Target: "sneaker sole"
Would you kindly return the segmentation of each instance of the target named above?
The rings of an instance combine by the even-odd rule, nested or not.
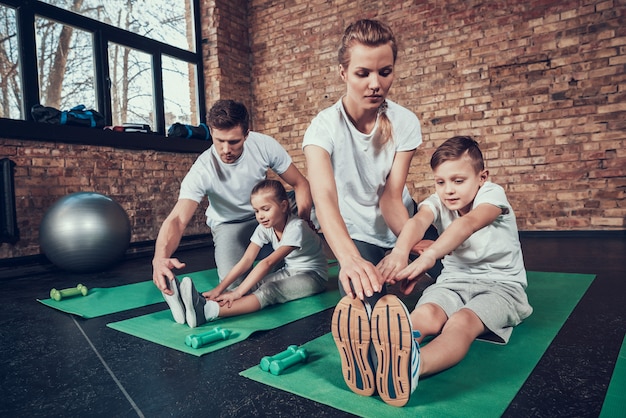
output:
[[[334,340],[341,357],[343,377],[349,388],[355,393],[365,396],[372,396],[375,390],[374,371],[369,359],[370,337],[370,328],[368,315],[365,307],[360,300],[344,296],[337,305],[333,313],[331,329]]]
[[[198,293],[193,283],[190,278],[186,277],[182,280],[187,282],[185,283],[181,282],[179,289],[182,301],[185,307],[185,314],[187,323],[190,328],[195,328],[207,322],[204,316],[203,310],[197,310],[193,300],[197,293]]]
[[[164,292],[163,295],[164,299],[168,305],[172,314],[174,321],[180,324],[184,324],[186,320],[185,309],[184,305],[181,298],[180,288],[179,283],[177,277],[172,280],[166,279],[168,282],[168,287],[172,290],[170,286],[174,286],[176,289],[176,295],[166,295]]]
[[[371,326],[372,342],[377,355],[378,365],[376,371],[376,385],[380,396],[385,403],[395,406],[404,406],[409,400],[411,393],[411,377],[410,373],[412,340],[413,337],[409,318],[404,307],[397,297],[393,295],[384,295],[376,304],[372,312]]]

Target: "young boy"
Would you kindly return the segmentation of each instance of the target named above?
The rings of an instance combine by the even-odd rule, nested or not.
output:
[[[480,337],[504,344],[508,342],[512,329],[532,313],[525,291],[527,281],[514,213],[501,186],[487,181],[488,175],[478,144],[470,137],[461,136],[448,139],[434,153],[430,162],[434,175],[436,193],[421,202],[417,214],[405,224],[394,248],[377,266],[388,283],[398,283],[405,294],[412,292],[417,280],[441,258],[444,268],[436,283],[426,289],[410,316],[401,301],[393,295],[384,296],[374,307],[370,320],[371,341],[376,351],[377,365],[375,383],[381,398],[387,403],[398,406],[405,405],[417,384],[418,377],[436,373],[453,366],[463,359],[475,338]],[[435,226],[440,234],[439,238],[407,267],[410,250],[422,237],[430,224]],[[435,336],[420,352],[418,344],[407,344],[412,330],[418,343],[426,336]],[[357,301],[344,301],[344,308],[349,305],[355,317],[363,305]]]

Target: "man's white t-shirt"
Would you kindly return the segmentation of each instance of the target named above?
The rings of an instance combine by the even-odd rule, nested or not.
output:
[[[254,219],[254,213],[250,201],[250,193],[255,185],[266,178],[267,170],[271,169],[279,175],[284,173],[288,169],[292,162],[291,158],[284,148],[272,137],[255,132],[250,132],[245,142],[242,154],[238,160],[230,164],[223,163],[213,145],[200,155],[182,181],[179,195],[179,199],[190,199],[200,203],[206,195],[210,206],[206,209],[207,225],[212,228],[222,223]]]

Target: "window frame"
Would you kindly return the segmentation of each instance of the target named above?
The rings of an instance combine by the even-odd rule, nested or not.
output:
[[[201,152],[211,144],[201,140],[166,137],[164,102],[162,83],[162,54],[191,63],[196,66],[197,102],[199,119],[204,122],[206,115],[206,109],[203,71],[200,0],[192,0],[195,38],[195,53],[124,30],[37,0],[0,0],[0,4],[15,9],[16,14],[22,96],[22,112],[26,120],[0,118],[0,137],[7,138],[111,146],[116,148],[147,149],[180,152]],[[152,134],[115,132],[89,128],[44,124],[46,129],[42,129],[42,124],[33,120],[30,110],[32,106],[39,103],[39,91],[35,31],[35,19],[36,15],[78,28],[93,34],[93,52],[97,108],[104,116],[106,125],[112,124],[111,99],[107,45],[111,42],[149,54],[152,58],[152,70],[155,123]]]

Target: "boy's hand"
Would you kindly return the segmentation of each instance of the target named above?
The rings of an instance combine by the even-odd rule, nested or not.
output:
[[[418,278],[424,274],[435,265],[437,258],[427,251],[426,251],[405,268],[398,272],[395,277],[395,282],[402,282],[399,287],[403,293],[408,295],[412,292],[417,282],[416,278]]]
[[[396,253],[393,250],[379,262],[377,266],[386,283],[387,282],[393,284],[397,281],[395,279],[397,273],[406,268],[408,263],[408,258],[407,258]]]
[[[436,241],[430,240],[421,240],[411,248],[411,253],[420,255]]]

